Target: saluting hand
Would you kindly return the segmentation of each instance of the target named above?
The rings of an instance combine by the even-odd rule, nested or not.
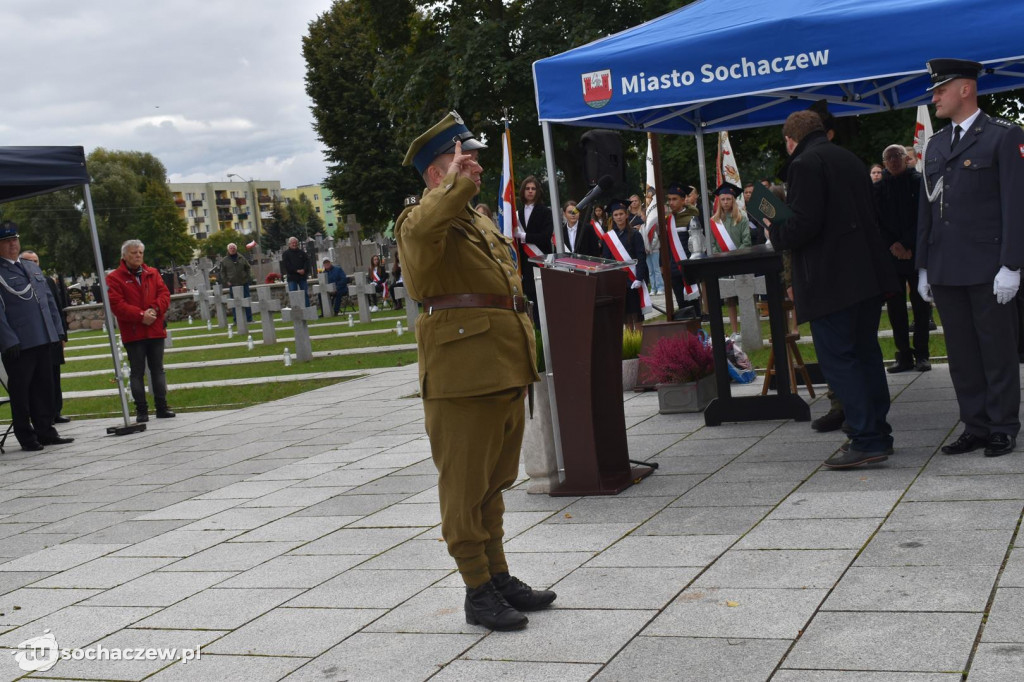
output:
[[[481,183],[482,168],[476,160],[473,154],[463,153],[462,149],[461,140],[456,143],[453,159],[449,165],[447,172],[448,174],[455,173],[472,181],[479,187]]]

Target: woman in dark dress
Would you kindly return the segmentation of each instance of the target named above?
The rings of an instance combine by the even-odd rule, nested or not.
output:
[[[379,309],[378,305],[383,306],[384,302],[381,297],[387,278],[387,273],[381,260],[380,256],[376,254],[372,256],[370,265],[368,268],[368,276],[369,282],[375,286],[376,292],[373,296],[371,308],[371,312],[375,312]]]
[[[625,326],[634,331],[642,326],[643,317],[639,288],[650,278],[646,262],[646,254],[642,234],[629,224],[628,206],[625,201],[617,200],[609,204],[606,210],[611,217],[609,227],[618,237],[630,258],[635,260],[636,280],[630,283],[625,300]],[[613,259],[617,258],[605,243],[602,254],[604,258]]]

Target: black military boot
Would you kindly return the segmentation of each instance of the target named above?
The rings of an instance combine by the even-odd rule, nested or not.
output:
[[[528,618],[510,605],[498,590],[490,581],[476,588],[466,588],[465,608],[466,620],[468,624],[484,626],[492,630],[501,631],[519,630],[525,628],[528,622]]]
[[[902,353],[897,350],[895,357],[895,364],[887,368],[887,373],[899,373],[909,371],[915,369],[915,364],[911,356]]]
[[[556,599],[556,593],[549,590],[535,590],[520,580],[507,573],[497,573],[492,576],[492,582],[508,603],[517,610],[526,612],[542,609],[550,605]]]

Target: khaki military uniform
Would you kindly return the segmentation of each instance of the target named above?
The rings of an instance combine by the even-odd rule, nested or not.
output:
[[[503,505],[501,491],[515,482],[524,423],[524,388],[540,378],[536,371],[534,328],[527,313],[497,308],[459,308],[431,311],[427,305],[416,323],[419,363],[419,382],[433,459],[438,471],[443,536],[467,586],[476,587],[488,581],[493,573],[508,572],[501,544]],[[497,231],[495,224],[469,207],[468,203],[479,190],[471,180],[450,173],[437,189],[425,191],[419,203],[403,211],[394,228],[409,295],[417,301],[452,294],[490,294],[509,297],[522,295],[522,285],[512,253],[513,243]]]

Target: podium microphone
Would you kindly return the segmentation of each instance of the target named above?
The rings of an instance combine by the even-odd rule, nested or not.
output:
[[[577,210],[581,211],[604,193],[610,191],[614,185],[614,181],[610,175],[604,175],[599,179],[597,183],[576,205]]]

